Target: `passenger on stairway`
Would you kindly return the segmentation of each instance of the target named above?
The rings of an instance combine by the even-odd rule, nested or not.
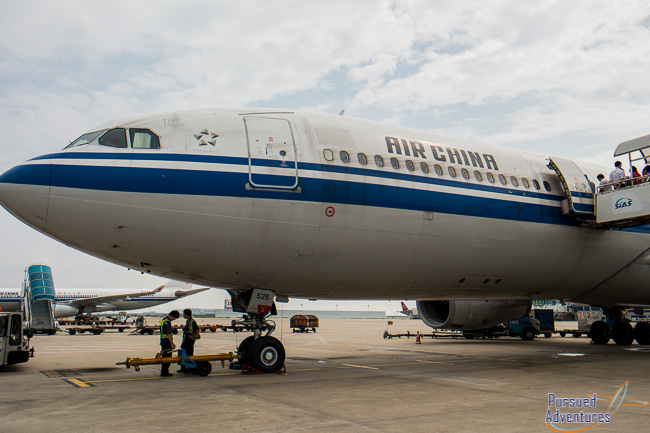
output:
[[[625,173],[623,169],[622,170],[622,165],[621,161],[615,161],[615,169],[610,173],[610,177],[609,179],[615,189],[619,189],[623,186],[623,182],[625,178]]]
[[[631,171],[632,175],[631,176],[633,180],[633,185],[638,185],[644,182],[643,181],[641,174],[637,171],[639,170],[634,166],[631,166]]]
[[[646,165],[642,171],[643,182],[647,182],[650,181],[650,165]]]
[[[606,177],[601,173],[602,174],[598,174],[597,178],[599,181],[599,186],[598,190],[600,194],[601,193],[607,192],[612,190],[612,186],[610,182],[604,178]]]

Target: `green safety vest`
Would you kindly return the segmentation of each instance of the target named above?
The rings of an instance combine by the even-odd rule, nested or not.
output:
[[[186,323],[186,335],[191,338],[191,337],[196,331],[193,325],[197,322],[192,318],[190,318]],[[201,338],[200,331],[193,340],[197,340]]]
[[[170,334],[165,334],[163,330],[165,321],[166,322],[169,322],[171,327],[171,322],[169,318],[167,317],[165,317],[161,320],[160,325],[160,333],[161,339],[166,339]]]

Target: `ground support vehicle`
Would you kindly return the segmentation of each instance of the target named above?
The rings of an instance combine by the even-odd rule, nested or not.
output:
[[[481,338],[496,338],[500,336],[505,336],[518,337],[524,340],[532,340],[538,335],[543,335],[548,338],[555,332],[555,327],[553,310],[549,309],[534,309],[531,316],[527,316],[498,325],[483,329],[463,331],[463,336],[468,339]]]
[[[11,365],[26,362],[34,355],[34,348],[29,346],[29,338],[28,334],[24,328],[24,317],[22,312],[18,312],[4,313],[0,312],[0,365]]]
[[[125,329],[130,329],[132,326],[124,325],[95,325],[91,326],[80,326],[66,327],[62,329],[70,335],[74,335],[78,333],[82,334],[87,332],[92,334],[97,335],[109,330],[118,330],[118,332],[124,332]]]
[[[137,326],[130,334],[137,334],[146,335],[144,334],[152,335],[160,332],[160,325],[143,325],[141,326]],[[172,334],[178,334],[180,327],[175,324],[172,328]]]

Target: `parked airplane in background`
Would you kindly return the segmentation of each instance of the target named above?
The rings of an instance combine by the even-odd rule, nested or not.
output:
[[[620,314],[623,307],[650,305],[650,230],[647,226],[618,230],[594,223],[594,196],[589,181],[607,169],[553,157],[543,155],[442,137],[431,133],[340,116],[274,109],[224,109],[168,112],[116,120],[91,129],[62,150],[30,159],[0,175],[0,203],[12,214],[34,228],[70,246],[116,264],[165,277],[230,290],[234,311],[247,312],[246,324],[257,332],[238,347],[246,363],[263,371],[274,371],[284,363],[284,349],[280,341],[260,332],[274,328],[265,318],[274,308],[273,300],[285,301],[290,297],[321,299],[415,299],[422,321],[435,328],[476,329],[527,315],[533,299],[561,299],[606,307],[611,322],[599,321],[590,334],[596,343],[608,342],[611,334],[617,343],[650,342],[650,323],[633,328]]]
[[[190,284],[170,280],[164,285],[150,291],[127,289],[70,289],[56,290],[56,299],[54,307],[54,318],[61,318],[106,311],[121,311],[148,308],[166,303],[210,289],[202,288],[190,290]],[[0,289],[0,311],[19,311],[21,307],[20,289]]]
[[[401,302],[402,310],[398,312],[405,315],[413,319],[420,319],[417,309],[418,308],[409,309],[406,304],[403,301]]]

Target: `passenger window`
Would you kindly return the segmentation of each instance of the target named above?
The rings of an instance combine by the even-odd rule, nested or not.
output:
[[[451,177],[456,177],[456,172],[454,168],[450,166],[449,168],[448,166],[448,172]]]
[[[517,185],[518,187],[518,181],[516,177],[512,176],[510,178],[512,185],[516,187]]]
[[[406,160],[405,163],[406,166],[409,171],[414,171],[414,165],[412,161],[410,160]]]
[[[367,164],[367,159],[366,155],[362,153],[358,153],[358,160],[360,164],[365,165]]]
[[[490,172],[489,171],[486,175],[487,178],[490,183],[495,183],[495,179],[493,174]]]
[[[442,167],[438,164],[435,164],[434,167],[436,174],[439,174],[437,175],[441,176],[443,175],[443,171]]]
[[[480,172],[478,171],[474,171],[474,175],[476,180],[480,182],[482,181],[482,176]]]
[[[340,159],[345,163],[349,163],[350,161],[350,157],[348,152],[344,151],[340,151]]]
[[[127,148],[126,132],[124,128],[117,128],[107,131],[99,140],[99,144],[102,145],[119,148]]]
[[[398,159],[393,157],[393,158],[390,159],[391,165],[394,169],[399,169],[400,165]]]
[[[129,132],[130,133],[131,145],[132,148],[143,149],[160,149],[160,144],[158,136],[154,134],[149,130],[145,129],[130,129]]]
[[[540,190],[541,187],[540,186],[539,182],[535,179],[532,180],[533,184],[533,187],[534,185],[535,189]]]
[[[500,179],[501,184],[506,185],[507,185],[507,180],[504,175],[500,174],[499,177],[499,181]]]
[[[522,178],[522,183],[524,187],[528,189],[530,187],[530,183],[529,182],[526,178]]]
[[[429,169],[428,165],[424,162],[421,162],[420,165],[421,171],[428,174],[429,173]]]
[[[461,171],[461,173],[463,177],[464,178],[468,180],[470,177],[468,170],[463,168]]]
[[[377,166],[382,167],[384,166],[384,162],[383,158],[379,155],[376,155],[374,159]]]
[[[333,154],[332,150],[328,149],[324,149],[323,151],[323,155],[326,161],[332,161],[334,157]]]
[[[551,185],[546,181],[544,181],[543,184],[545,188],[548,192],[551,192]]]

